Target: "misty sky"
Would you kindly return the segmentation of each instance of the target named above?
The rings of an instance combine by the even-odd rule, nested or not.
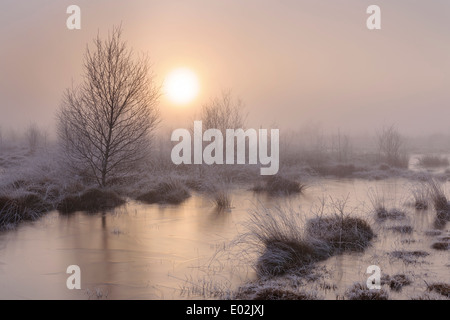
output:
[[[396,123],[402,132],[421,134],[439,132],[450,133],[450,1],[380,0],[304,0],[230,0],[128,1],[100,0],[92,1],[0,0],[0,125],[2,129],[23,128],[33,121],[51,131],[55,124],[55,114],[65,88],[80,81],[82,58],[87,45],[99,33],[104,36],[113,26],[122,23],[124,37],[135,51],[149,53],[158,82],[162,83],[168,72],[177,67],[188,67],[197,73],[201,83],[201,94],[191,105],[179,107],[162,98],[160,103],[163,125],[170,128],[189,125],[201,104],[224,89],[231,89],[245,101],[249,115],[249,125],[255,127],[276,125],[281,128],[297,128],[308,123],[320,123],[325,129],[334,130],[338,128],[351,132],[371,132],[384,124]],[[72,4],[80,5],[82,12],[82,30],[72,32],[66,28],[66,8]],[[372,4],[380,5],[382,12],[382,31],[371,31],[366,28],[366,8]]]

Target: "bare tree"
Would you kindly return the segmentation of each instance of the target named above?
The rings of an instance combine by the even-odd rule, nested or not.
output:
[[[323,127],[320,123],[313,123],[311,122],[301,128],[297,135],[297,141],[299,141],[301,149],[302,149],[301,156],[307,163],[315,168],[321,167],[327,159],[327,151],[329,148]]]
[[[41,131],[35,123],[31,123],[33,124],[30,124],[25,132],[25,140],[26,138],[28,144],[28,148],[29,148],[31,153],[35,153],[39,145],[42,141],[44,137],[43,133]]]
[[[68,158],[73,168],[84,171],[102,187],[106,186],[112,177],[126,174],[132,170],[135,165],[146,158],[150,149],[150,138],[159,121],[159,113],[157,107],[159,88],[155,87],[147,56],[135,58],[133,52],[122,39],[121,27],[115,27],[104,42],[98,35],[94,42],[94,51],[87,48],[84,58],[84,68],[83,81],[80,86],[67,89],[64,95],[62,104],[58,114],[58,134]]]
[[[404,140],[403,138],[394,125],[392,125],[387,127],[383,127],[381,131],[377,135],[377,142],[379,155],[381,160],[385,161],[390,165],[397,167],[402,167],[406,166],[409,158],[404,150]]]
[[[202,121],[202,130],[215,129],[219,129],[225,138],[227,129],[244,129],[247,116],[244,112],[245,106],[241,99],[238,97],[234,97],[230,89],[222,92],[221,95],[212,98],[207,102],[202,105],[201,109],[200,118]],[[204,171],[205,166],[199,166],[199,174],[202,175]],[[223,145],[223,152],[226,153],[226,142]],[[237,159],[237,145],[235,145],[235,156]],[[195,134],[193,127],[191,131]],[[198,134],[203,135],[199,131]],[[248,157],[248,153],[246,153],[246,157]]]
[[[331,149],[335,155],[337,160],[340,162],[347,162],[350,160],[352,152],[352,144],[350,140],[350,137],[346,134],[342,134],[340,130],[339,129],[337,134],[331,136]]]
[[[221,95],[212,99],[207,103],[202,106],[201,117],[204,129],[210,129],[212,128],[221,130],[224,133],[228,129],[233,129],[244,128],[246,120],[246,114],[244,114],[245,106],[240,98],[234,98],[231,91],[224,91]]]

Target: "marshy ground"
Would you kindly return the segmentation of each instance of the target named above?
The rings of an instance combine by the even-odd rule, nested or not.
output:
[[[239,168],[215,172],[214,178],[210,177],[211,172],[200,168],[194,172],[182,168],[176,173],[149,172],[131,184],[126,180],[107,190],[84,186],[82,181],[55,184],[54,163],[44,159],[36,159],[18,176],[10,174],[18,163],[29,161],[29,155],[19,150],[13,155],[2,155],[2,170],[3,191],[0,201],[5,230],[0,233],[0,282],[8,289],[0,290],[0,298],[137,299],[362,299],[448,299],[449,272],[448,185],[445,171],[438,171],[433,181],[417,166],[402,171],[386,167],[371,169],[330,166],[324,175],[294,167],[285,168],[278,177],[266,179]],[[66,267],[77,263],[83,271],[83,290],[74,293],[65,288]],[[382,272],[382,291],[372,292],[365,287],[367,266],[378,265]],[[386,173],[390,178],[380,177],[380,172]],[[334,170],[340,170],[341,174],[332,174]]]

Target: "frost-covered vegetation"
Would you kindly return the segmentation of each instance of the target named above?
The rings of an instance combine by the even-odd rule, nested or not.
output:
[[[261,205],[251,213],[247,225],[247,231],[242,234],[235,240],[234,245],[239,246],[245,244],[250,247],[249,251],[242,253],[241,260],[247,253],[249,257],[255,257],[254,266],[258,279],[251,281],[235,290],[235,297],[241,299],[283,299],[312,300],[319,299],[319,294],[313,291],[309,292],[302,289],[301,283],[314,278],[318,268],[317,264],[336,255],[354,252],[362,252],[369,247],[375,234],[369,221],[361,217],[353,216],[353,212],[346,208],[348,199],[340,200],[332,199],[328,202],[322,201],[320,206],[312,210],[313,218],[307,218],[303,211],[287,206],[278,206],[270,208]],[[296,281],[299,285],[293,285]]]
[[[425,211],[431,203],[441,219],[448,219],[448,202],[439,186],[450,174],[439,172],[435,173],[398,167],[386,162],[386,157],[377,152],[377,141],[374,137],[373,152],[354,146],[348,136],[328,136],[313,130],[302,136],[294,143],[288,134],[282,141],[280,172],[274,177],[260,177],[258,166],[242,165],[191,165],[174,165],[170,160],[171,145],[166,143],[169,135],[161,133],[154,137],[152,151],[144,161],[122,174],[114,177],[102,188],[85,167],[75,172],[68,168],[59,144],[49,138],[45,131],[32,124],[25,132],[2,137],[2,143],[0,147],[0,191],[2,198],[2,227],[10,227],[23,220],[32,220],[51,210],[70,211],[99,211],[114,207],[123,203],[128,199],[137,199],[146,203],[165,204],[180,204],[194,192],[202,194],[219,208],[232,208],[231,190],[238,187],[247,187],[258,193],[262,192],[272,196],[298,195],[304,193],[310,183],[322,177],[341,177],[374,180],[401,177],[414,181],[412,191],[416,209]],[[372,195],[371,199],[377,216],[381,219],[398,219],[404,216],[403,212],[394,208],[386,209],[380,196]],[[101,199],[100,193],[104,192],[103,198],[111,197],[111,201],[88,201],[88,194],[96,189],[96,198]],[[77,200],[83,204],[76,205]],[[389,131],[385,135],[393,134]]]
[[[448,167],[450,164],[448,157],[444,156],[434,155],[424,155],[418,158],[418,164],[423,167],[429,168],[440,167]]]

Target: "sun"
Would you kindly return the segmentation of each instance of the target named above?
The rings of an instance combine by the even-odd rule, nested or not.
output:
[[[179,68],[170,72],[167,76],[164,83],[164,91],[167,96],[173,103],[181,105],[186,104],[190,102],[198,96],[199,90],[199,82],[197,76],[194,72],[187,68]]]

